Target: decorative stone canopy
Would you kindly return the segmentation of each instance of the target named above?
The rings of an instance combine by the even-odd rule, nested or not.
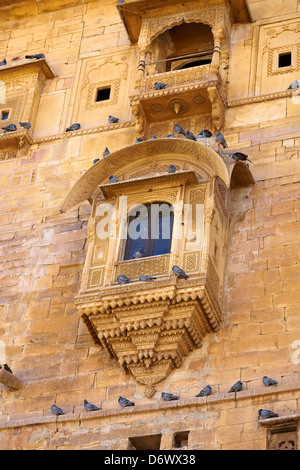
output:
[[[230,202],[230,188],[236,185],[240,173],[242,186],[254,183],[250,169],[243,163],[227,163],[213,150],[200,143],[183,139],[156,139],[127,147],[111,154],[94,165],[80,178],[64,201],[62,212],[87,199],[92,203],[92,211],[88,226],[88,249],[80,289],[76,302],[80,315],[94,341],[105,349],[110,356],[116,360],[125,371],[132,374],[139,383],[150,386],[166,378],[173,369],[181,366],[185,356],[194,349],[201,347],[203,339],[209,332],[218,331],[222,320],[222,300],[226,247]],[[158,202],[167,202],[183,212],[185,204],[189,204],[195,209],[197,205],[202,207],[201,216],[193,214],[192,225],[194,231],[200,216],[203,232],[200,243],[191,248],[188,237],[172,238],[170,253],[123,261],[124,241],[120,239],[120,222],[116,223],[116,237],[103,239],[97,237],[98,209],[108,203],[114,208],[117,221],[121,213],[119,196],[126,196],[128,203],[128,212],[134,205]],[[189,276],[187,280],[177,279],[171,270],[175,264],[181,267]],[[117,278],[120,274],[128,276],[133,282],[125,285],[118,284]],[[157,278],[151,282],[139,282],[140,274],[147,274]],[[173,231],[182,230],[182,220],[175,215]],[[109,174],[115,174],[120,182],[108,184]],[[177,167],[176,173],[168,174],[168,168],[171,163]],[[232,173],[236,179],[233,186],[231,180]]]

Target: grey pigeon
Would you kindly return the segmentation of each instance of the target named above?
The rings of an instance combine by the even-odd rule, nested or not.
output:
[[[108,120],[110,123],[118,123],[119,121],[119,119],[113,116],[109,115]]]
[[[144,252],[141,248],[139,249],[138,249],[136,253],[133,255],[133,259],[143,258],[142,257],[144,256]]]
[[[228,146],[224,137],[219,131],[216,135],[216,142],[220,143],[221,144],[223,148],[227,148]]]
[[[175,138],[175,135],[173,134],[169,134],[168,133],[167,138]]]
[[[103,155],[103,159],[104,158],[109,155],[110,155],[110,152],[108,148],[106,147],[104,151],[102,157]]]
[[[139,277],[139,281],[146,282],[150,282],[156,279],[157,278],[150,276],[146,275],[142,275]]]
[[[186,131],[185,135],[187,139],[195,141],[197,140],[193,133],[189,131]]]
[[[132,282],[127,276],[123,275],[119,275],[117,278],[118,283],[121,284],[127,284],[131,282]]]
[[[135,142],[135,144],[137,144],[144,141],[142,139],[141,137],[138,137]]]
[[[240,381],[237,382],[232,386],[228,392],[228,393],[237,392],[241,391],[243,386],[243,383]]]
[[[188,279],[189,276],[179,267],[175,265],[174,265],[172,269],[173,273],[180,279],[186,279],[184,280]]]
[[[93,162],[93,164],[95,164],[99,161],[101,160],[97,158],[98,159],[94,159]]]
[[[79,123],[75,123],[73,124],[66,129],[66,132],[70,132],[79,130],[81,126]]]
[[[291,84],[287,89],[287,90],[292,89],[296,89],[300,87],[300,81],[296,80],[294,80]]]
[[[175,173],[176,171],[176,167],[172,164],[171,164],[168,169],[168,173]]]
[[[31,128],[31,124],[28,122],[19,122],[20,126],[26,129],[30,129]]]
[[[7,65],[7,62],[5,58],[4,60],[0,62],[0,66],[4,66]]]
[[[209,385],[208,385],[200,391],[196,396],[196,397],[200,397],[209,396],[212,392],[212,387]]]
[[[155,135],[151,135],[153,136],[151,137],[147,140],[152,140],[156,139],[156,136]]]
[[[118,0],[118,4],[120,4],[124,3],[124,0]]]
[[[166,88],[167,86],[166,84],[158,82],[155,82],[154,86],[156,90],[161,90]]]
[[[52,414],[57,416],[62,415],[64,415],[65,414],[62,409],[56,406],[57,405],[52,405],[51,410]]]
[[[4,130],[4,133],[10,132],[14,132],[17,131],[17,126],[14,124],[10,124],[4,127],[1,128]]]
[[[118,403],[123,407],[134,406],[135,404],[129,400],[120,396],[118,400]]]
[[[4,364],[3,367],[3,369],[11,374],[13,374],[12,370],[10,368],[7,364]],[[2,367],[0,364],[0,369],[2,369]]]
[[[262,380],[262,382],[263,382],[265,386],[277,386],[278,384],[278,382],[266,376],[264,376]]]
[[[110,175],[109,178],[109,182],[112,183],[117,183],[118,181],[118,180],[114,175]]]
[[[271,411],[271,410],[260,409],[259,408],[258,413],[261,418],[267,419],[276,417],[280,416],[278,414]]]
[[[40,54],[26,55],[25,58],[28,59],[34,59],[38,60],[46,58],[44,57],[46,56],[42,53],[38,53]]]
[[[180,134],[186,135],[185,134],[185,132],[183,128],[176,124],[175,123],[174,128],[175,133]]]
[[[179,397],[174,395],[170,393],[168,393],[162,392],[161,397],[162,397],[164,401],[170,401],[179,400]]]
[[[212,133],[209,130],[205,129],[201,131],[197,136],[197,138],[208,138],[212,137]]]
[[[232,154],[232,158],[236,161],[248,161],[252,163],[253,163],[248,157],[246,154],[240,152],[236,152]]]
[[[91,412],[92,411],[97,411],[101,409],[99,408],[93,404],[88,402],[86,401],[88,400],[84,400],[84,407],[87,411]]]

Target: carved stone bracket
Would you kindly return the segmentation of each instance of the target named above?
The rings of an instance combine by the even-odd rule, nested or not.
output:
[[[3,369],[1,369],[0,372],[0,383],[6,386],[12,390],[20,390],[25,388],[25,382],[20,379],[19,378]]]

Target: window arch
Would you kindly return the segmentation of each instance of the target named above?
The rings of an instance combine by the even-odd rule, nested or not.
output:
[[[124,260],[134,259],[136,253],[139,252],[139,257],[145,257],[156,256],[170,253],[171,249],[174,218],[174,209],[171,204],[164,202],[154,202],[150,203],[137,205],[129,211],[127,223],[127,238],[124,251]]]

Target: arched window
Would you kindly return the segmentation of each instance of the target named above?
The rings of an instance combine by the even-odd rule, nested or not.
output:
[[[124,260],[134,259],[134,255],[139,252],[138,257],[145,257],[161,255],[169,253],[171,249],[174,215],[174,210],[172,205],[164,202],[157,202],[155,203],[135,206],[129,213],[128,222],[128,233],[125,247]]]

